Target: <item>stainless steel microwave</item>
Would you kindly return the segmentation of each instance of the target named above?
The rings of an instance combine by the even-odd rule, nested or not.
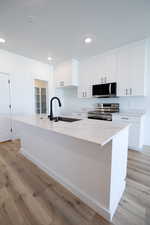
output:
[[[117,83],[115,82],[112,83],[98,84],[92,86],[92,96],[94,97],[101,98],[112,97],[116,97],[117,95]]]

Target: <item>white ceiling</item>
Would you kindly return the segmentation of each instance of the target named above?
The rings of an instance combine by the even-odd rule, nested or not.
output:
[[[81,58],[98,54],[105,51],[105,50],[115,48],[132,41],[143,39],[148,36],[150,36],[150,0],[73,0],[0,0],[0,36],[5,38],[7,42],[4,46],[0,45],[1,48],[29,57],[45,62],[47,62],[48,55],[50,55],[57,61],[69,58]],[[87,46],[83,45],[83,37],[88,34],[93,35],[95,40],[91,45]],[[31,24],[30,20],[33,20]]]

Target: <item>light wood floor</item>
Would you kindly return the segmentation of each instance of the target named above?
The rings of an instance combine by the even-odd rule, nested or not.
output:
[[[0,225],[111,225],[109,224],[118,225],[150,225],[150,149],[145,149],[143,153],[138,153],[133,151],[129,151],[127,185],[124,195],[120,203],[112,223],[109,223],[99,216],[92,210],[85,205],[78,199],[29,161],[22,156],[19,152],[19,142],[8,142],[0,144]]]

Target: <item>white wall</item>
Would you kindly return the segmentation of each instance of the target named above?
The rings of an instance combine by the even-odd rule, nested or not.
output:
[[[39,79],[48,81],[49,83],[50,90],[52,90],[52,70],[53,68],[48,65],[32,59],[26,58],[22,56],[15,54],[2,50],[0,50],[0,72],[3,73],[9,73],[11,78],[11,83],[12,101],[13,113],[16,114],[34,114],[34,83],[34,79]],[[51,95],[51,93],[48,94]]]
[[[147,61],[147,78],[146,83],[147,91],[147,95],[145,103],[146,114],[145,129],[145,144],[150,145],[150,41],[149,39],[147,53],[148,54]]]

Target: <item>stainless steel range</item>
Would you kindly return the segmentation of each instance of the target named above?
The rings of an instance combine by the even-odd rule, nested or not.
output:
[[[120,112],[119,111],[119,103],[105,103],[101,104],[98,104],[96,105],[96,109],[93,111],[89,111],[88,114],[88,118],[90,119],[94,119],[103,120],[112,121],[112,113]]]

